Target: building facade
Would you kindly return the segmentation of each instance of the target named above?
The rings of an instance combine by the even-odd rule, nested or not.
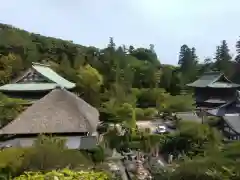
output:
[[[240,86],[239,84],[236,84],[232,82],[220,72],[210,72],[203,74],[200,78],[192,83],[186,85],[194,88],[195,99],[196,103],[196,107],[202,109],[210,109],[215,108],[230,102],[236,99],[237,94],[237,90]]]

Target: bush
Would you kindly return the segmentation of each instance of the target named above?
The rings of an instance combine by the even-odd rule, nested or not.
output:
[[[91,172],[83,171],[77,172],[69,170],[70,169],[64,169],[60,171],[52,171],[47,173],[37,172],[26,172],[22,175],[18,177],[14,178],[14,180],[25,180],[50,179],[55,179],[56,176],[57,178],[58,179],[87,179],[106,180],[110,180],[111,178],[107,173],[103,172],[97,172],[89,171]]]
[[[144,110],[144,116],[147,118],[152,118],[156,116],[158,112],[157,111],[155,108],[147,108],[145,109]]]
[[[46,171],[55,169],[68,167],[73,169],[86,166],[84,167],[94,166],[90,159],[83,155],[81,151],[75,150],[71,150],[67,149],[64,145],[65,141],[61,139],[57,138],[50,138],[42,136],[36,140],[34,147],[28,148],[10,148],[0,151],[0,173],[4,175],[9,175],[15,176],[22,173],[24,171]]]
[[[65,147],[65,140],[57,138],[55,138],[40,136],[37,140],[34,147],[30,148],[30,149],[26,155],[25,155],[22,166],[24,170],[30,170],[39,171],[37,170],[45,171],[52,170],[58,168],[63,168],[67,167],[74,168],[78,167],[81,164],[88,165],[89,161],[82,155],[80,151],[76,150],[70,150],[66,148]]]
[[[208,148],[211,146],[211,148],[218,147],[221,143],[221,137],[218,131],[212,128],[205,124],[201,124],[194,122],[181,122],[179,127],[179,131],[174,134],[170,134],[166,139],[165,142],[162,147],[162,151],[168,153],[176,153],[176,154],[185,152],[184,153],[187,155],[192,156],[199,155],[203,155],[202,153]]]
[[[0,153],[0,171],[1,175],[15,175],[19,173],[21,173],[22,161],[23,163],[24,156],[26,149],[10,148],[9,148],[2,150]]]
[[[100,146],[99,146],[95,148],[94,149],[89,151],[91,154],[91,155],[93,162],[97,163],[102,162],[104,161],[105,157],[104,149]]]
[[[137,108],[135,109],[136,117],[138,120],[142,120],[144,117],[144,110],[140,108]]]
[[[211,126],[214,127],[218,127],[220,123],[221,119],[220,117],[215,117],[211,116],[213,117],[208,117],[206,121],[210,127]]]
[[[120,116],[122,118],[127,118],[127,119],[131,117],[132,116],[132,112],[133,108],[131,104],[127,103],[123,103],[120,107],[118,107],[116,111],[117,111],[118,116]]]
[[[190,111],[194,109],[194,100],[191,95],[178,95],[176,96],[169,96],[166,102],[166,107],[164,109],[165,112],[183,112]]]

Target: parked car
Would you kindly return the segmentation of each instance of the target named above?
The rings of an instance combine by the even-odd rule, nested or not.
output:
[[[156,129],[156,133],[161,134],[168,133],[166,126],[163,125],[159,125]]]

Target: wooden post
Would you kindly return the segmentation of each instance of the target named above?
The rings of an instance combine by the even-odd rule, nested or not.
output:
[[[203,109],[202,107],[201,110],[200,108],[201,114],[202,124],[204,124],[205,114],[204,110]]]

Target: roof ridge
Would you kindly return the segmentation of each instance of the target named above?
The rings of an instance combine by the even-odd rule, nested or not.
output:
[[[206,86],[208,86],[214,83],[218,80],[219,80],[221,76],[225,76],[223,75],[225,74],[221,73],[217,76],[219,77],[216,77],[216,78],[211,81],[213,82],[211,82]]]
[[[36,62],[32,62],[32,66],[36,65],[39,66],[50,67],[52,66],[48,64],[44,64]]]
[[[42,75],[43,76],[51,81],[56,83],[62,86],[62,84],[65,88],[70,89],[74,88],[76,85],[76,84],[66,79],[53,70],[51,67],[45,65],[41,65],[41,64],[39,65],[32,65],[32,68]]]

